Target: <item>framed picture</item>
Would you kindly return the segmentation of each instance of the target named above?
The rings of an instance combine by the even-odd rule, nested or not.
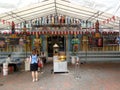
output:
[[[96,43],[97,47],[103,47],[103,38],[101,37],[96,39]]]
[[[88,44],[92,47],[103,47],[103,38],[102,37],[96,38],[88,37]]]

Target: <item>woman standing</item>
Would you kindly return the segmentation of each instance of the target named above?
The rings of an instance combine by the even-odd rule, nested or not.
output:
[[[32,50],[32,55],[30,57],[31,62],[30,65],[30,69],[32,73],[32,76],[33,82],[38,81],[38,59],[37,55],[36,50]]]

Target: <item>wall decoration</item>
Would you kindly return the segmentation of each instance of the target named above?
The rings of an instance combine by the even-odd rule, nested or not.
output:
[[[5,38],[0,38],[0,48],[5,48],[6,47]]]

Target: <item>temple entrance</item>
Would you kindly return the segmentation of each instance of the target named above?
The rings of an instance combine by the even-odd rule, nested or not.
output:
[[[49,36],[47,39],[48,53],[48,57],[53,57],[53,46],[55,43],[58,44],[59,48],[59,51],[65,51],[65,46],[66,48],[65,41],[66,41],[64,36],[60,36],[56,35],[57,36]]]

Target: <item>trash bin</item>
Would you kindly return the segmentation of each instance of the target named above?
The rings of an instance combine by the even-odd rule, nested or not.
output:
[[[25,63],[25,71],[30,71],[30,63],[29,58],[26,58]]]

